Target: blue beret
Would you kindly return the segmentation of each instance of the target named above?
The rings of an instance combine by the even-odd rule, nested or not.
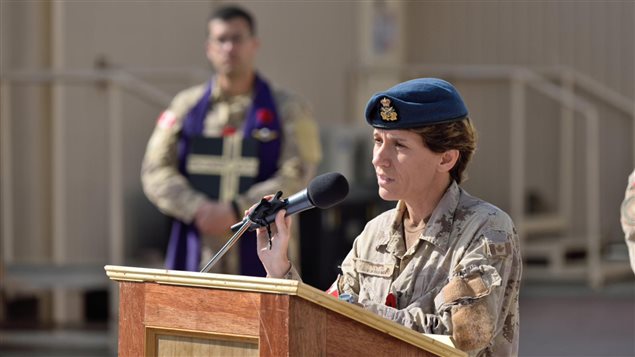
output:
[[[458,91],[449,83],[443,80],[434,78],[420,78],[401,83],[385,91],[374,94],[367,104],[365,114],[367,122],[375,128],[388,129],[403,129],[420,127],[428,125],[449,122],[463,119],[467,117],[468,111]]]

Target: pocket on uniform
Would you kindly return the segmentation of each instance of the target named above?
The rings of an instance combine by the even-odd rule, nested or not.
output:
[[[356,271],[357,271],[360,282],[360,302],[367,298],[376,303],[384,304],[386,296],[389,291],[395,266],[394,263],[377,263],[357,258],[354,261]]]

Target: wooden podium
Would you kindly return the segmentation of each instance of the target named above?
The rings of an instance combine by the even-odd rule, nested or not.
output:
[[[343,302],[299,281],[227,275],[114,266],[105,266],[109,278],[120,283],[118,356],[368,356],[467,356],[463,352],[437,339],[419,333],[376,315],[350,303]]]

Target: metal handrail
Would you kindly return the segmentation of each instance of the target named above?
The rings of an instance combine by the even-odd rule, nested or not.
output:
[[[24,70],[0,73],[0,82],[4,82],[24,84],[53,83],[81,84],[94,83],[99,84],[103,83],[105,84],[109,83],[118,85],[132,93],[138,95],[142,98],[154,104],[168,105],[172,99],[170,95],[133,75],[130,71],[115,69],[104,69],[102,70],[68,70],[52,71],[46,70],[28,71]]]
[[[594,79],[591,77],[572,68],[564,66],[537,68],[536,71],[542,74],[553,77],[566,77],[573,81],[574,85],[581,87],[584,91],[589,93],[594,97],[625,114],[630,115],[635,117],[635,101],[626,97],[615,90]]]
[[[153,104],[164,107],[168,106],[172,96],[132,74],[130,70],[114,69],[98,69],[96,70],[20,70],[0,73],[1,102],[2,116],[0,120],[0,138],[2,142],[0,175],[4,178],[0,189],[3,199],[3,222],[2,233],[5,238],[2,243],[3,253],[2,259],[5,264],[11,263],[13,256],[13,240],[14,232],[13,213],[11,207],[13,195],[11,175],[12,160],[11,139],[11,85],[47,84],[55,85],[60,84],[80,85],[97,84],[105,86],[108,104],[110,161],[110,219],[111,241],[110,253],[111,263],[122,260],[123,246],[123,207],[121,175],[122,146],[121,139],[122,116],[121,112],[122,104],[120,91],[124,90]],[[53,176],[54,184],[64,179],[64,156],[54,146],[52,159],[63,165],[52,165],[56,172]],[[63,209],[57,209],[53,219],[55,227],[53,236],[60,239],[65,236],[65,229]],[[63,135],[62,121],[53,121],[53,135]],[[64,254],[57,252],[54,245],[53,256],[55,263],[63,263]],[[185,75],[183,69],[161,71],[165,74],[176,73],[176,78]],[[193,78],[201,74],[201,70],[192,70],[188,77]],[[64,196],[63,192],[58,195],[62,201]],[[63,185],[57,185],[56,189],[63,188]],[[64,206],[62,202],[53,205]]]

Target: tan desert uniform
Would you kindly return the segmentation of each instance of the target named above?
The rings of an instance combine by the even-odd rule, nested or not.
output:
[[[187,114],[203,95],[205,85],[200,85],[180,92],[173,100],[170,106],[159,120],[149,141],[143,162],[141,175],[144,191],[149,199],[164,213],[187,223],[192,222],[197,209],[205,198],[204,194],[192,189],[187,180],[178,172],[177,148],[181,127]],[[234,198],[241,213],[266,195],[282,190],[285,198],[304,188],[309,180],[314,176],[316,168],[321,159],[321,149],[318,128],[307,105],[299,99],[279,90],[272,89],[277,110],[283,130],[282,146],[279,162],[279,171],[271,178],[255,185],[245,193]],[[212,91],[213,109],[208,114],[204,122],[203,135],[209,137],[220,137],[226,125],[235,127],[241,134],[247,110],[251,107],[252,94],[229,97],[222,94],[216,86]],[[228,273],[237,273],[237,253],[230,257],[223,258],[234,262],[221,271]],[[218,249],[227,238],[213,240],[209,237],[205,237],[203,246],[213,245],[214,250]],[[290,244],[291,259],[297,261],[299,250],[297,239],[293,239]],[[206,263],[204,255],[202,264]],[[236,253],[237,249],[231,249]]]
[[[629,252],[631,267],[635,273],[635,171],[633,171],[629,177],[624,200],[621,207],[621,222],[623,230],[625,234],[625,239]]]
[[[422,333],[453,335],[458,347],[469,352],[469,356],[515,356],[518,352],[518,297],[521,274],[521,261],[518,238],[510,218],[497,207],[472,197],[453,182],[431,216],[418,241],[409,250],[405,250],[403,227],[404,204],[400,201],[396,208],[383,213],[368,223],[364,230],[356,239],[352,249],[342,264],[342,275],[338,280],[339,295],[349,294],[367,309]],[[385,303],[389,292],[396,298],[396,308],[388,307]],[[453,330],[453,322],[460,321],[469,327],[461,331]],[[478,351],[473,348],[491,340],[491,345]]]

